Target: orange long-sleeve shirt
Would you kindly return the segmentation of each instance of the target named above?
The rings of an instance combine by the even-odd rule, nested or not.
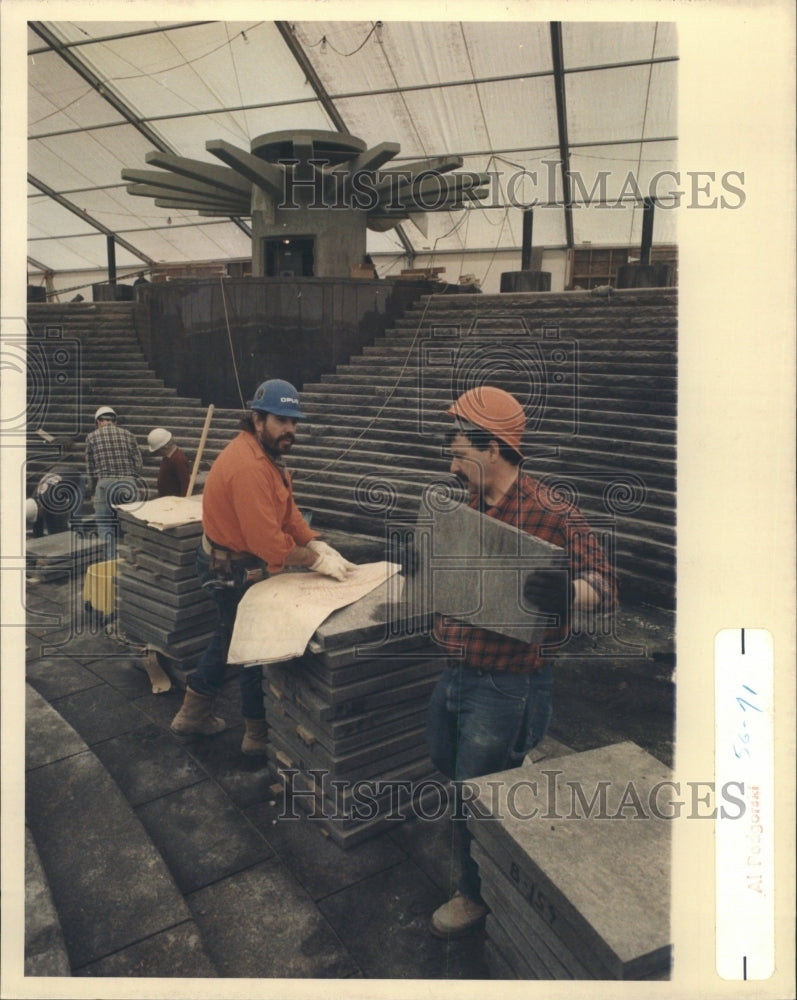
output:
[[[305,545],[319,534],[309,527],[296,506],[287,469],[278,467],[265,453],[254,435],[243,430],[223,450],[213,462],[203,490],[203,527],[206,535],[215,543],[237,552],[250,552],[266,562],[270,573],[276,573],[284,568],[286,555],[297,545]]]

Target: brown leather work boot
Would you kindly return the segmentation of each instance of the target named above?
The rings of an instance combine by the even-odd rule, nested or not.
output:
[[[268,745],[267,732],[267,725],[265,719],[257,719],[245,718],[245,732],[241,747],[242,752],[247,755],[258,756],[262,756],[266,754]]]
[[[171,723],[171,731],[179,736],[199,735],[208,736],[215,735],[223,731],[226,727],[224,720],[212,714],[213,697],[200,694],[187,687],[185,693],[183,704]]]

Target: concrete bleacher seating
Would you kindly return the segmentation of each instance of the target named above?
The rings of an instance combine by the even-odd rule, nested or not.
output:
[[[623,603],[671,610],[674,606],[677,367],[677,294],[675,288],[618,291],[609,299],[583,292],[426,296],[393,327],[348,363],[302,387],[302,404],[309,419],[301,427],[290,460],[297,502],[315,516],[315,524],[382,538],[392,522],[413,517],[423,487],[446,476],[447,464],[441,437],[450,422],[444,411],[458,393],[473,385],[490,381],[518,394],[530,416],[525,448],[529,473],[555,483],[612,537]],[[152,373],[135,337],[131,304],[127,303],[29,304],[30,339],[44,356],[45,382],[31,387],[31,399],[46,397],[30,410],[29,431],[42,427],[58,438],[77,438],[77,463],[97,405],[109,402],[142,444],[152,426],[166,425],[192,460],[202,429],[206,407],[201,399],[180,397]],[[202,459],[204,472],[234,434],[240,410],[216,408]],[[57,447],[29,437],[28,483],[60,457]],[[76,365],[62,378],[51,358],[59,337],[71,351],[79,344]],[[159,461],[144,448],[145,477],[152,491]],[[244,386],[257,384],[262,372],[239,372]]]

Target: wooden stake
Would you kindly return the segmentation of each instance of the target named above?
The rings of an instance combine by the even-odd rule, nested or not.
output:
[[[189,498],[192,494],[209,429],[210,424],[214,410],[214,404],[210,404],[207,413],[196,455],[186,495]]]

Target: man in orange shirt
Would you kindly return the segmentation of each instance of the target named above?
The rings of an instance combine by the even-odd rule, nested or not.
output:
[[[272,379],[261,384],[249,405],[252,414],[242,421],[240,432],[214,461],[203,490],[203,538],[197,552],[197,571],[203,586],[211,591],[217,607],[218,625],[208,647],[188,681],[183,705],[171,723],[172,732],[180,736],[217,734],[226,728],[223,720],[213,715],[212,706],[222,684],[237,607],[248,586],[289,566],[304,567],[342,581],[354,566],[319,538],[296,507],[284,458],[294,443],[297,422],[303,418],[296,389],[287,381]],[[267,738],[260,670],[241,668],[239,675],[245,730],[241,751],[256,756],[266,754]]]

